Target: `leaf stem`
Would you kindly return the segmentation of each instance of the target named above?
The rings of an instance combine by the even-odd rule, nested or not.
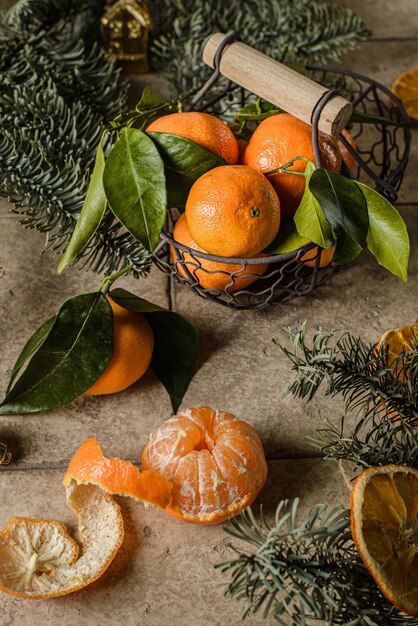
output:
[[[126,266],[116,273],[105,277],[101,282],[97,291],[101,291],[105,296],[112,285],[117,279],[126,274],[134,267],[131,263],[130,265]]]
[[[285,173],[302,176],[306,176],[305,172],[288,171],[287,168],[293,165],[295,161],[302,160],[309,162],[309,159],[305,157],[299,156],[298,156],[293,159],[284,165],[276,169],[267,172],[263,172],[264,175],[267,176],[272,174],[285,172]]]

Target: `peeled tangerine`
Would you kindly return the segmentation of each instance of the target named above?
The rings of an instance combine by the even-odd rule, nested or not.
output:
[[[414,616],[418,616],[418,470],[407,466],[397,465],[388,465],[379,467],[372,467],[363,471],[354,483],[351,498],[351,527],[354,542],[365,565],[386,598],[400,610]]]
[[[230,414],[205,407],[201,407],[188,410],[167,420],[151,437],[142,454],[142,468],[156,470],[173,483],[172,500],[166,511],[175,517],[187,522],[208,524],[221,522],[237,514],[254,501],[263,486],[267,476],[267,466],[261,442],[254,428]]]
[[[140,472],[131,462],[115,458],[106,459],[96,439],[87,439],[76,452],[70,463],[63,481],[67,495],[67,503],[80,522],[76,541],[69,535],[65,526],[57,521],[17,517],[11,518],[0,534],[0,591],[22,598],[39,599],[64,595],[81,589],[99,578],[111,563],[123,541],[124,531],[121,510],[110,494],[126,495],[147,504],[161,508],[184,521],[199,523],[213,523],[222,521],[238,513],[254,501],[265,481],[267,474],[267,466],[262,446],[257,434],[252,427],[229,414],[203,407],[189,410],[168,420],[151,437],[142,457],[144,471]]]

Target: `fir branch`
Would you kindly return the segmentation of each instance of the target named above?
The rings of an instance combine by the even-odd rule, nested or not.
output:
[[[250,508],[242,512],[240,518],[232,519],[224,529],[241,543],[231,546],[237,557],[216,566],[223,572],[229,574],[230,581],[224,594],[244,602],[242,618],[261,612],[264,619],[271,613],[280,625],[305,626],[316,620],[322,620],[333,626],[389,626],[418,624],[416,619],[404,616],[384,598],[377,586],[361,561],[352,541],[349,523],[349,511],[344,511],[340,508],[329,509],[322,505],[315,506],[301,523],[297,520],[298,499],[292,501],[282,500],[277,507],[273,526],[269,525],[261,512],[261,522],[257,521]]]
[[[46,233],[45,250],[61,249],[70,237],[83,203],[97,146],[105,124],[126,109],[126,85],[122,83],[113,63],[107,61],[97,41],[100,16],[103,10],[103,2],[96,0],[83,0],[76,4],[66,0],[21,0],[4,18],[0,31],[0,67],[2,74],[0,89],[0,194],[12,200],[14,212],[21,216],[22,225]],[[150,268],[150,256],[130,234],[120,231],[108,209],[106,217],[84,254],[83,263],[95,271],[111,273],[126,265],[132,265],[134,275],[146,275]]]
[[[166,76],[179,93],[198,85],[208,78],[211,71],[201,62],[201,52],[204,41],[212,32],[237,32],[243,41],[279,61],[283,51],[286,47],[286,63],[321,64],[331,61],[338,61],[344,53],[355,48],[369,33],[360,17],[347,8],[317,0],[274,0],[245,0],[230,0],[227,4],[221,0],[162,0],[150,3],[153,37],[151,47],[151,62],[154,68]],[[241,98],[239,94],[233,96],[232,113],[240,108]],[[226,84],[222,79],[216,87],[220,89]]]
[[[287,347],[279,339],[273,341],[292,362],[296,377],[286,393],[309,400],[313,398],[321,386],[325,384],[325,395],[343,396],[345,411],[338,424],[328,421],[327,426],[319,430],[311,439],[314,445],[322,450],[327,458],[344,459],[354,462],[357,470],[369,466],[391,463],[405,464],[418,467],[418,443],[416,435],[418,424],[418,346],[403,352],[389,364],[387,347],[367,344],[360,338],[348,333],[343,334],[316,332],[309,346],[306,337],[306,324],[295,334],[289,328],[283,327],[291,346]],[[347,434],[346,422],[352,422],[353,415],[356,423],[354,431]]]

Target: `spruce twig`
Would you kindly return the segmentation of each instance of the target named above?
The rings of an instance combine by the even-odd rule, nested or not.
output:
[[[259,612],[265,619],[271,614],[280,625],[305,626],[321,619],[331,626],[396,626],[417,624],[416,618],[408,618],[402,614],[385,599],[360,559],[351,537],[348,511],[337,508],[330,509],[323,505],[314,506],[303,521],[298,521],[298,500],[291,501],[285,500],[280,502],[275,513],[274,523],[270,525],[261,511],[259,523],[250,508],[242,512],[239,518],[232,519],[224,529],[238,541],[231,546],[236,555],[231,560],[216,565],[222,572],[229,574],[229,583],[224,594],[244,602],[242,619]]]
[[[330,421],[311,438],[315,446],[321,449],[327,458],[344,459],[354,462],[357,469],[389,463],[399,463],[418,468],[418,443],[416,435],[418,424],[418,346],[400,354],[396,359],[389,363],[387,347],[368,344],[349,333],[344,334],[317,332],[310,343],[306,338],[306,324],[296,334],[284,326],[290,347],[285,346],[281,340],[274,340],[276,344],[290,360],[297,376],[286,392],[311,401],[321,386],[325,386],[325,393],[332,396],[341,395],[344,401],[344,412],[337,424]],[[347,432],[346,423],[354,419],[355,423],[354,432]]]

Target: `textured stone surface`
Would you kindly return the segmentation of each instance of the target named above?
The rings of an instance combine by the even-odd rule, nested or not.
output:
[[[209,403],[237,414],[257,427],[270,460],[270,477],[259,499],[271,516],[278,499],[301,496],[304,510],[317,502],[347,503],[347,490],[334,464],[307,457],[317,454],[305,438],[327,418],[338,418],[342,405],[321,396],[309,405],[281,396],[292,377],[288,363],[270,340],[279,334],[282,323],[296,330],[306,318],[311,332],[319,328],[352,330],[373,342],[384,329],[410,322],[417,318],[418,296],[417,207],[402,207],[413,245],[408,287],[379,267],[367,252],[353,265],[341,271],[311,296],[260,312],[234,312],[199,298],[185,287],[175,287],[175,305],[200,331],[202,346],[200,368],[186,396],[184,406]],[[157,512],[120,498],[128,534],[123,550],[102,580],[74,596],[43,602],[18,601],[5,595],[0,596],[0,623],[9,626],[40,623],[88,626],[103,624],[197,626],[238,626],[241,607],[235,602],[223,599],[219,584],[223,578],[211,570],[214,564],[230,557],[221,527],[200,528],[181,524]],[[59,518],[73,525],[60,483],[67,462],[76,447],[88,436],[97,436],[107,453],[137,460],[150,432],[171,414],[168,397],[151,372],[138,385],[115,397],[77,399],[71,406],[41,415],[0,418],[0,440],[10,443],[16,463],[0,471],[1,527],[12,514]],[[55,275],[57,260],[52,254],[41,255],[43,236],[20,228],[3,200],[0,204],[0,333],[1,339],[0,392],[4,389],[16,357],[29,335],[71,295],[97,288],[98,278],[89,273],[70,268],[60,278]],[[418,47],[412,42],[369,42],[345,58],[344,65],[390,85],[398,72],[418,64]],[[341,0],[362,15],[377,37],[417,35],[418,7],[416,0],[388,1]],[[161,305],[168,306],[168,280],[156,270],[148,280],[122,280],[119,284]],[[399,199],[417,202],[416,176],[418,152],[415,144]],[[150,84],[164,91],[164,82],[151,75],[135,80],[131,101],[143,85]]]
[[[6,595],[0,595],[1,626],[30,626],[38,620],[56,626],[61,623],[70,625],[115,624],[158,626],[169,624],[173,626],[233,626],[238,625],[241,607],[239,602],[223,598],[221,582],[228,580],[213,569],[215,564],[230,559],[233,555],[227,544],[229,538],[220,526],[200,527],[177,522],[159,510],[145,509],[142,505],[124,498],[118,498],[124,515],[126,536],[121,550],[104,576],[91,586],[75,594],[46,601],[32,601],[18,600]],[[270,475],[260,498],[270,519],[273,514],[278,499],[300,496],[303,502],[302,515],[318,501],[347,504],[346,492],[335,463],[312,460],[298,461],[274,461],[269,464]],[[16,515],[59,519],[73,528],[75,520],[65,504],[64,490],[61,484],[62,472],[56,471],[41,472],[3,471],[0,475],[0,488],[2,493],[13,493],[13,497],[6,497],[2,504],[2,521]],[[262,624],[261,620],[251,618],[248,624]]]

